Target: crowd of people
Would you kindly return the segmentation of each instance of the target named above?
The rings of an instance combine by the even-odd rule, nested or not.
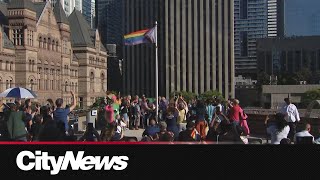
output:
[[[148,142],[156,142],[160,141],[169,142],[211,142],[223,142],[225,141],[235,143],[248,144],[248,136],[250,139],[250,129],[247,122],[248,116],[241,107],[238,99],[230,99],[224,103],[221,98],[213,97],[205,100],[198,98],[187,101],[180,95],[168,100],[164,97],[159,97],[159,102],[148,100],[144,95],[140,98],[139,96],[132,97],[106,96],[105,100],[101,102],[98,110],[97,121],[95,125],[90,122],[87,123],[86,130],[82,136],[76,136],[72,128],[70,128],[69,117],[75,108],[77,103],[74,93],[71,92],[73,103],[68,106],[64,106],[63,99],[59,98],[54,101],[50,98],[44,106],[31,101],[31,99],[22,100],[18,98],[15,103],[7,104],[0,102],[0,137],[2,141],[96,141],[100,142],[113,141],[138,141],[138,137],[127,137],[123,135],[126,130],[136,130],[143,129],[141,141]],[[267,116],[265,121],[266,129],[271,139],[271,144],[289,144],[310,141],[313,143],[320,143],[320,138],[316,139],[310,134],[311,130],[311,124],[307,123],[301,123],[298,110],[291,102],[289,98],[285,98],[285,105],[280,112],[274,115]],[[118,104],[120,109],[115,109],[113,104]],[[158,105],[158,114],[156,111]]]

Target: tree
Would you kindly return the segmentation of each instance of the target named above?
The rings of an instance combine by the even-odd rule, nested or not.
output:
[[[183,91],[177,92],[179,91],[175,91],[170,94],[170,98],[174,98],[174,96],[182,95],[186,102],[189,102],[197,96],[198,95],[192,92]]]
[[[299,85],[300,81],[305,81],[310,82],[310,81],[312,74],[310,70],[306,68],[302,68],[301,70],[296,73],[295,74],[294,78],[296,82],[297,85],[298,83]]]
[[[264,71],[260,71],[262,72],[258,73],[257,80],[257,85],[261,87],[263,85],[269,85],[270,83],[270,76]]]
[[[304,93],[302,97],[301,98],[301,103],[303,107],[307,107],[311,102],[315,100],[319,100],[320,98],[320,89],[313,89],[315,90],[310,90]],[[316,107],[314,108],[318,108],[320,107]]]
[[[224,100],[224,99],[221,93],[215,90],[210,90],[212,91],[208,91],[203,93],[199,95],[199,98],[206,101],[206,100],[216,98],[223,100]]]

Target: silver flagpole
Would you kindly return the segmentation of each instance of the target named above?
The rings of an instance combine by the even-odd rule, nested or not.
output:
[[[158,122],[159,108],[159,98],[157,97],[159,97],[158,93],[159,91],[158,87],[159,89],[158,78],[159,78],[158,75],[158,48],[157,33],[157,20],[155,23],[155,40],[156,56],[155,66],[156,80],[155,82],[156,86],[156,119]]]

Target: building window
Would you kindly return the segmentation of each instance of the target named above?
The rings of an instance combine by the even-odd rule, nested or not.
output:
[[[42,89],[41,88],[41,81],[42,80],[38,79],[38,90]]]
[[[71,87],[71,89],[74,93],[74,83],[72,81]]]
[[[2,60],[0,60],[0,70],[4,69],[2,67]]]
[[[101,89],[103,93],[105,90],[104,85],[105,77],[103,73],[101,75]]]
[[[56,50],[58,53],[59,49],[59,47],[58,49],[59,45],[58,40],[56,43]]]
[[[13,69],[13,62],[10,62],[9,70],[12,71]]]
[[[13,41],[14,45],[23,45],[23,30],[21,29],[13,29]]]
[[[39,48],[43,48],[43,46],[42,37],[40,35],[39,40]]]
[[[67,90],[68,82],[66,80],[65,85],[65,92],[67,92]]]
[[[9,80],[6,80],[6,89],[10,88],[9,87]]]
[[[33,31],[30,31],[30,40],[31,44],[29,45],[33,46]]]
[[[30,81],[30,90],[34,90],[33,89],[34,82],[32,78]]]
[[[13,86],[13,80],[10,80],[9,83],[9,88],[12,88]]]
[[[75,84],[75,92],[79,91],[78,90],[78,86],[76,82]]]
[[[49,37],[48,40],[47,50],[50,50],[51,46],[51,39]]]
[[[9,70],[9,62],[7,60],[6,62],[5,66],[6,64],[5,70]]]
[[[90,88],[91,92],[94,92],[94,74],[92,71],[90,74]]]
[[[53,39],[52,46],[52,50],[55,51],[55,41]]]
[[[47,47],[47,43],[46,38],[44,38],[43,43],[43,48],[46,49]]]

